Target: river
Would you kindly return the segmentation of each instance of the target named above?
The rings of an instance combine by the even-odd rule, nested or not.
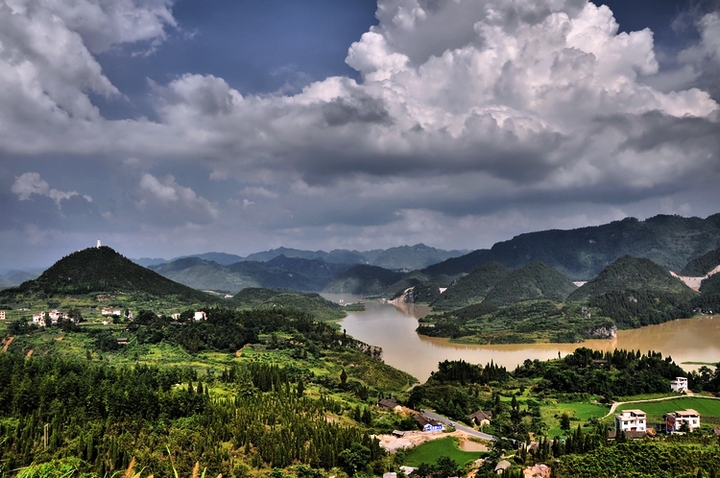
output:
[[[720,316],[706,316],[669,322],[637,329],[619,331],[616,339],[598,340],[589,340],[580,344],[554,344],[470,345],[454,344],[445,339],[420,336],[415,331],[418,325],[417,319],[430,312],[427,307],[408,304],[400,307],[367,299],[365,312],[351,312],[339,324],[350,335],[364,342],[382,347],[384,360],[387,364],[409,373],[423,383],[442,360],[463,360],[473,363],[485,364],[491,361],[512,370],[526,359],[546,360],[570,353],[581,346],[603,351],[616,349],[639,350],[644,353],[650,350],[658,351],[671,358],[688,371],[700,367],[686,362],[720,363]],[[338,302],[341,298],[348,302],[358,300],[357,297],[330,295],[326,298]]]

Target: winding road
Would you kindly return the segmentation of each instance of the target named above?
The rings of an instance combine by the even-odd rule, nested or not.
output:
[[[704,399],[720,400],[720,397],[711,397],[693,394],[692,392],[689,392],[685,395],[671,396],[652,399],[635,400],[622,402],[614,402],[611,407],[610,410],[602,419],[606,418],[610,416],[614,413],[618,406],[629,404],[655,402],[671,400],[680,399],[687,397],[690,397]]]
[[[495,436],[487,434],[461,424],[455,422],[449,418],[438,414],[429,410],[421,410],[422,414],[428,418],[442,423],[448,426],[452,426],[457,430],[461,431],[473,437],[489,441],[494,441],[497,439]]]

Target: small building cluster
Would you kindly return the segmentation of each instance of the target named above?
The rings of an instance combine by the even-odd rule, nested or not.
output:
[[[104,316],[112,316],[114,315],[119,317],[123,315],[123,312],[119,309],[115,309],[107,307],[105,307],[101,310],[101,314]]]
[[[69,315],[61,312],[55,309],[47,313],[43,311],[33,315],[32,319],[32,323],[40,327],[44,327],[48,325],[56,325],[60,319],[70,319]],[[49,318],[50,324],[47,323]]]
[[[623,431],[628,437],[635,438],[641,438],[651,431],[647,427],[647,416],[644,411],[637,409],[629,409],[615,415],[615,432]],[[673,433],[690,432],[700,427],[700,413],[692,409],[671,412],[664,415],[665,421],[665,430],[668,434]]]

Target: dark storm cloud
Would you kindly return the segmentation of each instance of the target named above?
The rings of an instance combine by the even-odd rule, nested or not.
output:
[[[663,54],[675,54],[667,71],[656,55],[653,32],[641,26],[632,30],[618,24],[610,8],[581,0],[521,2],[506,0],[379,0],[377,22],[348,45],[344,69],[313,70],[298,83],[285,87],[277,78],[260,88],[249,58],[260,59],[268,45],[255,38],[244,51],[238,42],[221,42],[233,22],[207,4],[178,4],[181,19],[200,15],[191,29],[173,16],[171,2],[123,0],[122,8],[95,0],[43,4],[23,0],[0,2],[0,157],[12,157],[12,172],[0,174],[0,201],[13,245],[60,230],[69,242],[72,230],[104,230],[126,243],[157,243],[161,251],[176,241],[195,249],[213,240],[264,245],[279,238],[297,242],[288,245],[361,247],[377,237],[388,243],[432,242],[447,247],[466,247],[476,237],[486,238],[539,224],[574,226],[593,218],[617,218],[655,203],[674,204],[677,211],[714,211],[718,193],[694,194],[695,187],[718,180],[718,110],[716,87],[720,73],[720,14],[704,10],[693,17],[696,40]],[[298,21],[280,37],[305,44],[304,52],[312,51],[312,26]],[[273,63],[266,76],[285,71],[307,72],[309,66],[299,61]],[[114,103],[131,103],[123,115],[105,116]],[[309,7],[283,2],[289,9],[278,17],[291,22],[290,11]],[[192,66],[202,44],[207,60]],[[134,63],[122,56],[132,52],[145,59]],[[103,68],[114,57],[125,66]],[[209,43],[234,47],[208,50]],[[137,107],[143,87],[151,90]],[[143,66],[134,77],[128,65]],[[183,40],[190,53],[181,60]],[[202,22],[217,22],[217,31]],[[90,174],[89,163],[101,165]]]

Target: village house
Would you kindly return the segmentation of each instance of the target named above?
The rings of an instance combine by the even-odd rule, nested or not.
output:
[[[100,313],[104,316],[112,316],[114,315],[119,317],[123,315],[122,311],[119,309],[115,309],[107,307],[104,307]]]
[[[494,470],[497,474],[502,474],[506,470],[511,467],[511,463],[510,462],[506,460],[501,460],[503,461],[498,462]]]
[[[34,314],[32,318],[32,323],[40,327],[44,327],[47,325],[45,321],[45,313],[46,312],[42,311],[37,314]]]
[[[682,393],[687,392],[688,388],[688,379],[685,377],[677,377],[670,382],[670,387],[672,391],[678,393]]]
[[[625,410],[620,413],[615,415],[615,428],[616,432],[621,430],[624,432],[646,432],[647,415],[644,411],[637,409],[628,409],[630,410]]]
[[[0,310],[0,320],[5,320],[6,318],[6,313],[3,309],[1,312]]]
[[[665,415],[666,429],[666,433],[680,433],[686,424],[688,431],[692,431],[700,427],[700,414],[696,410],[690,409],[672,412]]]
[[[468,417],[478,426],[482,427],[490,424],[492,417],[492,411],[479,410]]]
[[[207,320],[207,316],[206,312],[202,311],[196,311],[194,314],[194,320],[196,321]]]
[[[424,432],[441,432],[443,429],[443,424],[434,420],[430,419],[419,413],[417,413],[414,418],[422,427]]]
[[[402,406],[395,400],[390,398],[386,398],[379,401],[378,404],[379,407],[393,410],[397,412],[401,412],[402,410]]]

